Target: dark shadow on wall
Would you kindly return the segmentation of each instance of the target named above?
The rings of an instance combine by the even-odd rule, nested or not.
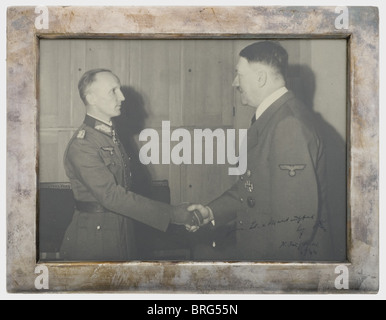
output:
[[[301,100],[312,112],[316,119],[317,129],[322,137],[325,146],[327,189],[327,201],[329,214],[328,218],[330,227],[330,231],[332,231],[332,240],[335,251],[335,259],[339,261],[345,261],[347,258],[346,241],[347,229],[346,178],[347,168],[347,158],[346,143],[334,127],[327,122],[320,113],[314,112],[314,98],[316,85],[315,75],[311,68],[305,65],[291,65],[288,72],[287,85],[288,89],[292,90],[299,100]]]
[[[145,127],[145,122],[148,116],[144,107],[144,101],[141,94],[131,87],[123,86],[121,89],[125,99],[122,103],[121,112],[121,116],[114,118],[114,122],[118,132],[120,140],[124,147],[127,153],[132,159],[131,166],[133,185],[133,191],[144,196],[148,197],[152,196],[151,188],[152,178],[148,168],[139,161],[139,150],[134,138],[134,136],[139,134]]]

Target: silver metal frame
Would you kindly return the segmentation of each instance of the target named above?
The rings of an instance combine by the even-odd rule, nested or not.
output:
[[[341,264],[325,263],[173,263],[169,262],[155,263],[136,262],[120,263],[45,263],[49,273],[49,292],[100,292],[203,293],[376,293],[379,286],[379,205],[378,184],[379,178],[378,163],[379,117],[379,32],[378,9],[373,7],[349,7],[349,25],[347,29],[336,29],[335,22],[338,16],[334,7],[217,7],[213,8],[197,7],[49,7],[49,29],[37,30],[35,24],[35,7],[10,7],[7,16],[7,184],[7,288],[9,292],[48,292],[35,287],[37,261],[37,163],[39,149],[37,116],[39,111],[38,92],[39,38],[46,38],[172,38],[297,38],[302,39],[333,38],[348,39],[349,82],[348,95],[348,169],[347,180],[348,198],[348,262],[343,264],[349,272],[349,290],[338,290],[335,285]],[[102,13],[104,20],[98,20]]]

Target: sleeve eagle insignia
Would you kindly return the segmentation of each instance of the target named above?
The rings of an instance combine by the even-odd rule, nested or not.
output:
[[[286,164],[282,164],[278,167],[282,170],[288,170],[288,173],[290,177],[292,177],[296,176],[296,171],[299,170],[304,170],[306,166],[305,164],[298,164],[294,165]]]

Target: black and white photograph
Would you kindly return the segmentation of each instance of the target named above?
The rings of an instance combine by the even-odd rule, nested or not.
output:
[[[6,139],[6,196],[5,204],[6,286],[7,294],[94,294],[119,293],[123,299],[145,294],[167,297],[176,303],[165,303],[150,299],[135,306],[143,316],[233,315],[242,317],[247,311],[242,304],[224,302],[223,298],[238,295],[324,295],[376,294],[380,292],[380,244],[382,240],[379,187],[380,83],[380,8],[373,6],[278,6],[250,5],[141,6],[117,5],[108,5],[71,6],[13,5],[6,8],[6,52],[5,61]],[[177,304],[179,294],[211,294],[209,303],[194,301]]]
[[[41,104],[39,118],[39,258],[43,260],[76,261],[133,261],[137,260],[208,261],[279,261],[283,262],[326,261],[346,262],[346,182],[347,40],[343,39],[185,39],[181,40],[45,39],[40,41],[39,82]]]

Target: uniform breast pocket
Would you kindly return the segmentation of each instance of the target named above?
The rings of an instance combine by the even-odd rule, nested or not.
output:
[[[115,152],[113,147],[101,147],[101,149],[100,154],[103,161],[107,168],[115,175],[119,174],[122,172],[122,168],[120,160]]]

